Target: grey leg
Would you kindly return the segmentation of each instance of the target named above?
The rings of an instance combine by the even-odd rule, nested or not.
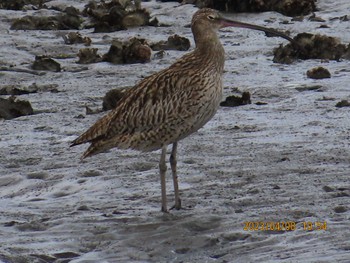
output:
[[[178,177],[177,174],[177,142],[173,143],[173,146],[170,158],[170,162],[171,166],[173,181],[175,197],[175,204],[173,208],[177,209],[177,210],[181,209],[181,201],[179,197]]]
[[[164,212],[168,212],[167,210],[167,206],[166,189],[166,177],[165,179],[167,167],[166,166],[166,162],[165,162],[167,146],[163,146],[162,149],[160,161],[159,166],[160,174],[161,186],[162,204],[161,211]]]

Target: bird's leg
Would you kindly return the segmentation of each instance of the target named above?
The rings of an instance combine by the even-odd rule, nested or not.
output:
[[[181,201],[179,197],[178,177],[177,174],[177,142],[173,143],[172,151],[170,157],[170,161],[172,173],[174,189],[175,197],[175,204],[173,208],[172,206],[172,210],[174,208],[178,210],[181,209]]]
[[[163,146],[162,149],[160,161],[159,166],[160,174],[161,186],[162,204],[161,211],[164,212],[168,212],[167,210],[167,206],[166,189],[166,177],[165,179],[167,167],[166,166],[166,162],[165,160],[166,156],[167,146]]]

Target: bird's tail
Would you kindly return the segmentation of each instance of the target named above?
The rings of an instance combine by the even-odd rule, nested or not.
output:
[[[84,158],[90,157],[104,151],[108,150],[108,148],[106,149],[102,149],[97,146],[96,143],[92,143],[89,147],[84,153],[81,157],[81,160],[86,159]]]
[[[109,112],[109,113],[100,119],[85,132],[82,134],[71,143],[70,147],[81,144],[85,143],[92,142],[99,140],[105,136],[109,126],[109,124],[113,116],[113,112]]]
[[[84,153],[81,158],[82,159],[98,154],[102,152],[105,152],[115,147],[117,147],[123,149],[129,148],[129,143],[125,142],[122,136],[118,136],[120,137],[115,137],[107,139],[100,138],[96,140],[91,141],[91,145],[89,147]]]

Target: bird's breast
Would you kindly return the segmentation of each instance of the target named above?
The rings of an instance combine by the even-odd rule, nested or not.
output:
[[[184,123],[184,131],[181,135],[179,139],[185,138],[190,134],[195,132],[206,124],[215,114],[217,110],[222,99],[222,80],[220,75],[211,75],[210,78],[206,77],[201,78],[201,80],[192,87],[191,97],[187,99],[188,104],[186,105],[187,117]]]

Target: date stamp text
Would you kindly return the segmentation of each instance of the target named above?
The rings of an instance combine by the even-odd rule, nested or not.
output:
[[[307,231],[323,231],[327,230],[327,223],[326,221],[322,222],[321,221],[311,222],[307,221],[301,222],[297,225],[297,223],[293,221],[270,222],[256,221],[245,221],[244,224],[243,230],[246,231],[294,231],[298,229],[301,229]]]

